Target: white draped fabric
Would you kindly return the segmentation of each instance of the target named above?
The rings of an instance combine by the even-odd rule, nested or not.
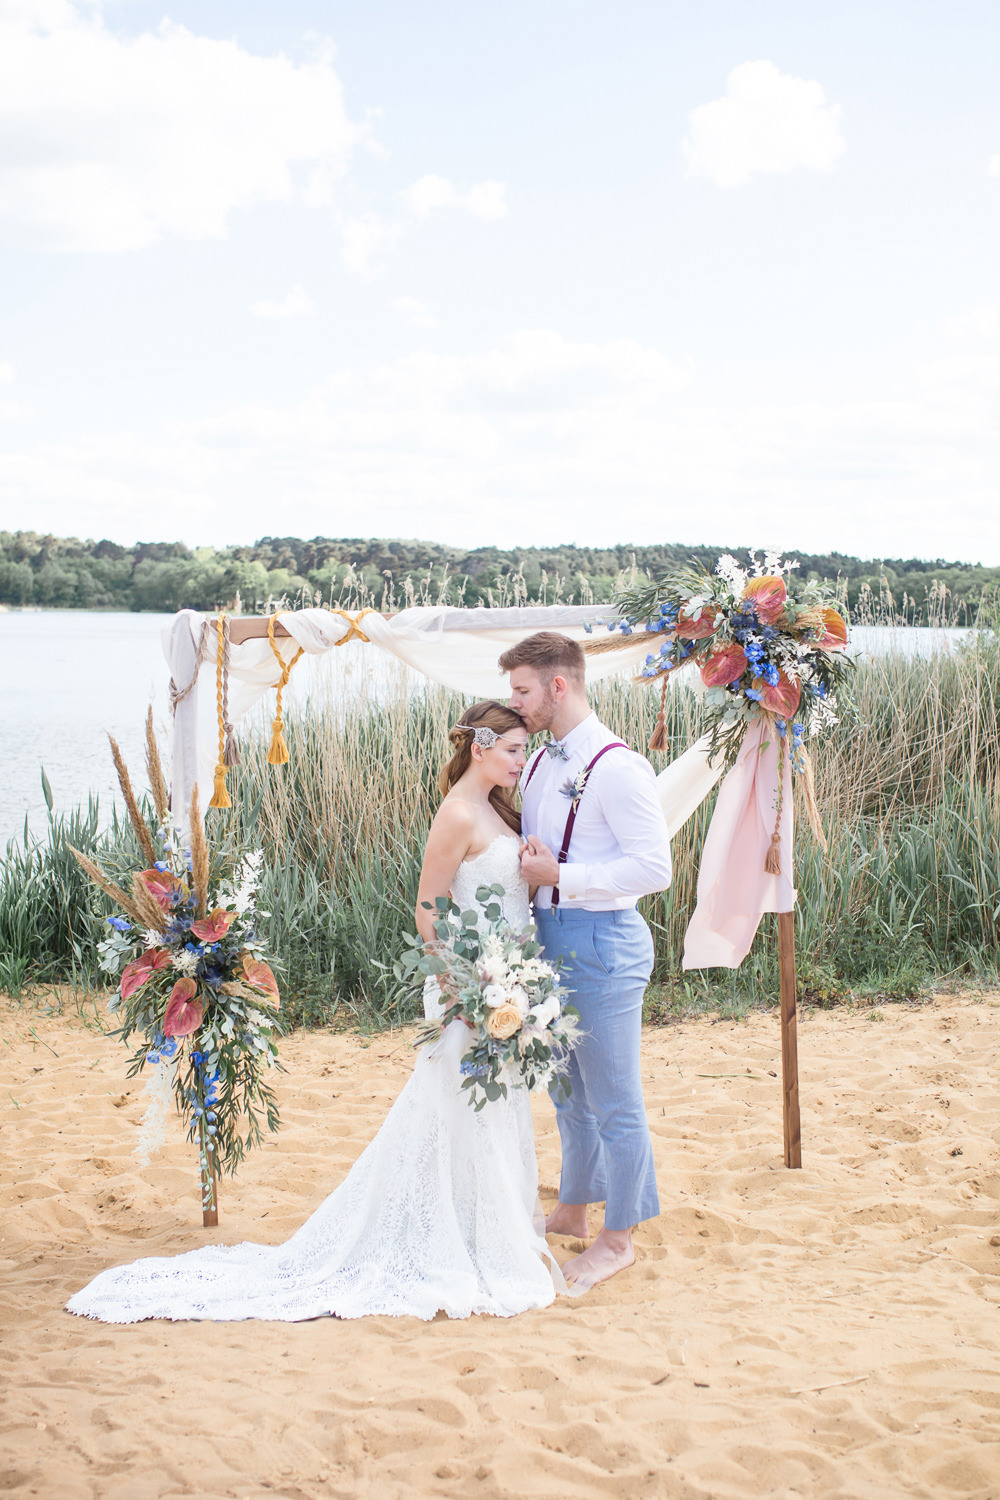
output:
[[[312,655],[327,653],[349,640],[353,650],[359,629],[370,642],[359,649],[379,648],[425,676],[476,699],[506,697],[506,680],[497,666],[499,654],[525,636],[547,628],[583,641],[589,638],[584,626],[600,612],[592,606],[558,606],[502,609],[462,609],[443,607],[414,607],[389,618],[373,612],[358,616],[316,608],[281,614],[281,624],[290,634],[275,641],[284,662],[289,663],[299,648]],[[217,752],[216,737],[209,727],[214,721],[217,634],[211,627],[204,635],[201,666],[194,678],[206,618],[193,611],[182,611],[164,631],[164,649],[177,692],[194,685],[176,704],[173,738],[174,805],[182,817],[189,806],[193,786],[197,783],[203,806],[209,801]],[[703,738],[659,774],[657,785],[672,837],[713,788],[722,773],[721,765],[710,766]],[[281,671],[268,639],[256,639],[230,647],[230,719],[234,725],[280,680]],[[586,658],[589,682],[641,664],[649,648],[645,635],[637,635],[634,646]],[[207,699],[212,717],[199,712],[199,699]]]

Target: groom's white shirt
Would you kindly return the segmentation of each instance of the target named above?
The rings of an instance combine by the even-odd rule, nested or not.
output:
[[[628,749],[614,749],[600,759],[592,771],[580,802],[566,864],[562,866],[559,888],[561,909],[614,910],[631,908],[639,896],[667,888],[671,878],[669,833],[655,788],[655,774],[648,760]],[[568,759],[550,755],[543,747],[528,764],[521,776],[523,833],[537,835],[558,856],[572,802],[560,789],[584,770],[602,747],[618,740],[592,712],[561,741]],[[552,887],[541,887],[536,895],[535,906],[544,910],[551,905]],[[541,760],[532,776],[531,770],[539,756]]]

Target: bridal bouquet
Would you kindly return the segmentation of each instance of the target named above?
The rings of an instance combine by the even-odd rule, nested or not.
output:
[[[448,897],[437,898],[436,942],[429,951],[416,936],[394,969],[398,978],[411,985],[436,977],[448,1003],[440,1020],[423,1024],[415,1045],[437,1042],[448,1023],[460,1018],[470,1026],[471,1046],[462,1058],[463,1086],[476,1110],[506,1095],[508,1085],[534,1090],[553,1086],[566,1098],[571,1088],[564,1075],[568,1053],[581,1037],[577,1011],[567,1004],[568,992],[560,986],[557,969],[543,959],[532,925],[519,933],[500,921],[501,907],[493,898],[505,894],[502,885],[481,886],[475,894],[492,926],[484,935],[478,931],[476,911],[462,912]]]
[[[235,1171],[248,1148],[262,1141],[262,1119],[273,1132],[279,1124],[276,1102],[264,1074],[276,1065],[279,994],[276,978],[264,957],[255,894],[263,855],[255,852],[239,857],[227,848],[209,850],[197,804],[197,791],[192,799],[190,847],[183,847],[168,811],[162,777],[150,772],[160,823],[152,830],[136,804],[126,768],[112,740],[119,778],[146,867],[110,876],[77,850],[73,853],[93,881],[120,906],[124,915],[107,918],[111,934],[98,946],[102,969],[118,978],[118,991],[108,1007],[121,1023],[117,1034],[126,1042],[137,1036],[127,1075],[132,1078],[149,1065],[156,1070],[146,1087],[150,1097],[140,1145],[147,1152],[160,1143],[165,1115],[171,1096],[199,1151],[204,1209],[216,1213],[216,1176]]]
[[[847,622],[836,607],[835,590],[816,581],[798,582],[788,576],[797,565],[768,552],[761,563],[752,552],[748,570],[727,554],[720,558],[713,575],[690,567],[622,591],[615,599],[620,617],[607,624],[616,639],[587,646],[589,653],[631,644],[629,638],[640,631],[659,638],[658,646],[647,655],[640,677],[649,680],[663,679],[685,665],[697,668],[704,686],[712,755],[721,750],[728,768],[734,763],[748,723],[765,715],[773,720],[797,770],[804,762],[802,747],[804,734],[815,735],[837,721],[837,691],[853,664],[844,652],[848,636]],[[664,748],[655,736],[650,748]]]

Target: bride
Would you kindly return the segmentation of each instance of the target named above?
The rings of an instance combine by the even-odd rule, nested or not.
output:
[[[407,1315],[429,1320],[440,1311],[457,1318],[479,1313],[508,1316],[549,1304],[565,1283],[548,1255],[537,1197],[537,1170],[528,1093],[517,1087],[476,1113],[462,1090],[461,1058],[469,1044],[466,1026],[458,1019],[447,1027],[440,1043],[419,1053],[413,1072],[380,1129],[340,1185],[284,1245],[208,1246],[174,1258],[149,1258],[103,1272],[66,1304],[69,1311],[108,1322],[127,1323],[151,1318],[300,1321],[320,1316]],[[517,713],[493,701],[470,707],[449,734],[455,752],[440,775],[444,799],[429,832],[420,881],[416,922],[422,939],[433,940],[433,901],[449,892],[463,910],[475,909],[486,922],[475,890],[484,885],[503,885],[502,916],[517,930],[529,922],[528,890],[520,874],[520,820],[512,799],[525,758],[526,729]],[[440,1016],[445,1005],[436,982],[428,979],[423,1002],[427,1016]]]

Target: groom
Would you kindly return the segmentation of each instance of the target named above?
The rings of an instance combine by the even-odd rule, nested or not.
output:
[[[559,1201],[546,1223],[546,1231],[588,1238],[587,1204],[605,1202],[605,1224],[591,1246],[563,1266],[568,1279],[585,1286],[602,1281],[633,1263],[632,1226],[659,1213],[651,1143],[642,1094],[639,1058],[643,994],[652,969],[653,945],[649,929],[636,910],[636,897],[666,888],[670,881],[669,836],[649,762],[623,745],[597,719],[586,698],[583,648],[567,637],[547,630],[526,638],[501,656],[498,665],[510,678],[510,704],[531,733],[547,729],[552,739],[534,755],[521,777],[524,879],[537,888],[534,917],[547,959],[563,959],[565,977],[586,1035],[571,1055],[568,1076],[572,1091],[568,1100],[556,1103],[563,1157]]]

